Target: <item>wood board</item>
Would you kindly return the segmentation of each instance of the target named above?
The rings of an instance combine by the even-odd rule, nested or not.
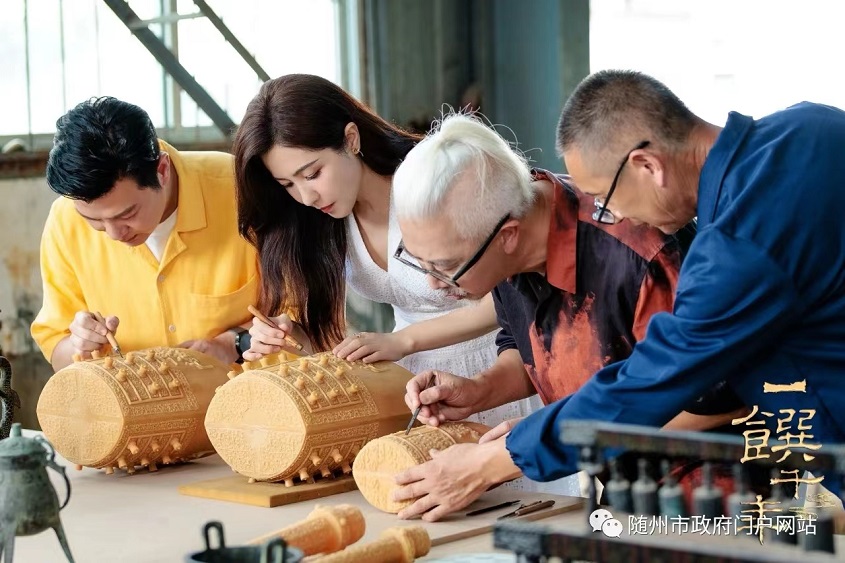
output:
[[[358,544],[377,540],[384,530],[391,527],[417,525],[422,526],[428,531],[433,547],[477,536],[491,532],[497,522],[497,518],[515,509],[517,506],[503,508],[496,511],[474,516],[465,516],[466,512],[507,501],[519,499],[523,504],[540,500],[556,500],[555,505],[550,508],[522,516],[508,521],[534,521],[562,514],[583,508],[586,499],[579,497],[570,497],[539,493],[533,493],[500,487],[486,493],[471,505],[437,522],[426,522],[419,519],[401,520],[394,514],[384,512],[370,505],[358,490],[348,492],[325,498],[318,502],[307,502],[280,509],[276,518],[276,511],[268,512],[264,529],[256,530],[255,539],[283,528],[305,518],[317,505],[331,505],[351,504],[360,508],[366,522],[366,532]],[[489,546],[492,550],[492,535]],[[588,526],[585,518],[584,527]]]
[[[202,481],[179,486],[178,491],[184,495],[220,500],[270,508],[305,501],[317,499],[358,489],[351,475],[328,479],[320,479],[313,483],[300,483],[288,488],[282,483],[257,482],[249,483],[246,477],[239,475],[225,477]]]
[[[485,514],[467,517],[464,513],[509,500],[520,499],[524,504],[536,501],[555,500],[555,506],[506,521],[536,521],[583,508],[585,499],[578,497],[568,497],[539,493],[529,493],[507,489],[498,489],[493,491],[489,491],[473,504],[441,521],[430,523],[419,520],[408,521],[408,524],[421,524],[428,530],[433,547],[492,532],[498,517],[514,510],[518,505],[501,509]],[[386,526],[402,525],[402,521],[396,521],[395,516],[378,512],[393,519],[393,523]],[[374,518],[370,518],[369,514],[365,512],[368,525],[376,523]],[[368,507],[377,512],[376,508]]]
[[[254,537],[260,537],[304,519],[318,505],[329,505],[351,504],[361,509],[366,522],[366,533],[359,542],[375,541],[382,531],[390,527],[412,525],[422,525],[429,533],[433,547],[477,536],[491,532],[499,517],[515,509],[518,505],[504,508],[485,514],[467,517],[466,512],[518,499],[523,503],[548,500],[556,500],[555,505],[550,508],[516,518],[512,521],[535,521],[581,509],[586,499],[582,498],[521,491],[506,487],[499,487],[487,492],[469,506],[437,522],[429,523],[419,519],[409,520],[399,520],[395,514],[384,512],[370,505],[357,489],[351,475],[329,480],[319,480],[313,484],[298,484],[293,487],[287,487],[282,483],[249,482],[244,476],[235,475],[179,486],[179,493],[186,495],[265,507],[282,507],[276,518],[276,511],[268,513],[266,528],[257,530]]]

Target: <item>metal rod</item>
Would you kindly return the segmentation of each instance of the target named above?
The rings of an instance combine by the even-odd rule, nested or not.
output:
[[[95,40],[95,46],[97,55],[96,60],[97,91],[98,96],[102,91],[101,68],[100,44],[99,41],[100,36],[99,21],[99,0],[93,0],[94,10]]]
[[[742,437],[724,434],[684,431],[665,431],[655,427],[583,420],[568,420],[562,424],[561,441],[568,445],[592,446],[596,448],[629,449],[642,453],[662,454],[669,456],[688,456],[708,460],[740,460],[746,453],[746,444]],[[845,473],[845,446],[838,444],[825,444],[821,450],[813,452],[814,459],[805,462],[800,455],[793,455],[782,461],[775,455],[765,458],[750,460],[757,464],[774,465],[783,468],[814,470],[819,469],[835,470]]]
[[[132,29],[139,29],[148,27],[150,24],[161,23],[175,23],[182,20],[200,18],[205,16],[200,12],[196,12],[188,14],[179,14],[174,12],[169,14],[154,18],[134,22],[130,27]]]
[[[181,98],[181,88],[177,81],[171,79],[171,97],[173,121],[172,126],[175,129],[180,129],[182,125]],[[179,54],[179,43],[178,20],[174,20],[170,22],[169,29],[170,49],[173,54],[178,60]],[[169,7],[169,12],[174,13],[178,11],[178,0],[170,0]]]
[[[27,126],[30,150],[34,149],[34,143],[32,127],[32,104],[31,85],[30,62],[29,39],[28,12],[28,0],[23,0],[24,10],[24,26],[25,48],[25,70],[26,80],[27,102]]]
[[[140,19],[125,0],[103,0],[167,71],[224,134],[227,138],[231,138],[236,125],[229,116],[194,78],[156,35],[150,29],[133,27]]]
[[[68,110],[67,101],[67,90],[66,69],[65,46],[64,21],[63,12],[63,0],[59,0],[59,15],[60,37],[61,77],[62,75],[62,103],[63,111]]]
[[[162,66],[161,70],[162,74],[162,97],[164,120],[164,127],[168,128],[172,127],[172,118],[168,91],[171,79],[166,70]],[[167,30],[164,24],[162,23],[160,32],[163,40],[168,41]],[[165,0],[159,0],[159,10],[160,14],[165,14]]]
[[[264,82],[270,80],[270,77],[258,63],[249,51],[245,48],[214,11],[210,7],[205,0],[193,0],[194,3],[209,20],[255,72],[260,79]]]

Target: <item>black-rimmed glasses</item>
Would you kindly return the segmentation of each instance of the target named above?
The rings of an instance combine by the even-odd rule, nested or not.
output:
[[[401,240],[394,256],[397,260],[425,275],[429,275],[453,287],[460,287],[457,281],[463,275],[478,262],[503,226],[510,218],[509,213],[499,221],[492,232],[471,258],[464,263],[454,274],[450,276],[435,269],[427,269],[422,267],[417,263],[402,256],[405,251],[404,243]]]
[[[642,149],[649,145],[651,141],[645,140],[640,143],[628,152],[617,170],[609,190],[602,203],[597,196],[594,202],[597,209],[592,216],[593,220],[605,224],[614,224],[619,220],[607,208],[610,199],[616,188],[622,171],[630,156],[634,151]]]

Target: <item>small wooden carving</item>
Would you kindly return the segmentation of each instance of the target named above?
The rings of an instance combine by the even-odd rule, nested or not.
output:
[[[290,546],[300,549],[304,555],[324,554],[337,552],[359,540],[365,533],[366,525],[363,515],[359,508],[351,505],[323,506],[318,506],[309,514],[306,519],[280,530],[255,539],[248,543],[255,545],[262,545],[272,539],[280,537]]]
[[[48,382],[40,396],[37,407],[37,416],[45,435],[61,455],[79,466],[103,468],[108,475],[118,468],[132,474],[139,465],[155,472],[158,464],[168,464],[213,454],[213,448],[202,425],[206,410],[216,388],[226,382],[229,367],[210,356],[188,349],[160,347],[126,353],[125,357],[109,356],[74,363],[58,371]]]
[[[390,498],[396,487],[394,480],[395,476],[407,469],[431,460],[429,453],[431,449],[442,450],[457,443],[476,443],[490,428],[481,424],[466,422],[443,424],[439,427],[423,426],[412,428],[410,434],[406,436],[404,430],[372,441],[362,448],[355,461],[353,476],[361,493],[372,506],[387,512],[396,514],[414,501],[395,502]]]
[[[217,452],[237,473],[258,481],[284,481],[287,486],[341,473],[350,475],[353,458],[368,441],[403,428],[411,417],[404,400],[405,386],[413,374],[397,365],[387,362],[368,364],[341,360],[327,352],[290,361],[260,364],[255,362],[220,388],[211,402],[205,420],[208,435]]]
[[[418,557],[426,556],[431,548],[431,540],[426,530],[420,525],[401,527],[392,527],[385,530],[378,540],[369,543],[352,546],[347,548],[342,551],[314,559],[317,563],[411,563]]]

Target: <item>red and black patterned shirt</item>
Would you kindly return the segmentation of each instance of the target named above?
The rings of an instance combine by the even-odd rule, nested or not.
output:
[[[593,221],[594,199],[576,190],[568,177],[537,169],[532,172],[534,180],[548,180],[556,186],[547,242],[546,273],[521,273],[498,285],[493,291],[500,331],[496,339],[500,353],[508,349],[518,349],[531,381],[546,405],[571,394],[605,365],[628,358],[636,342],[643,338],[651,315],[660,312],[671,312],[682,258],[694,235],[694,225],[673,236],[666,235],[654,228],[623,221],[611,226]],[[689,406],[688,411],[701,415],[730,412],[742,405],[727,388],[718,388]]]
[[[498,285],[493,292],[500,329],[496,339],[500,354],[509,348],[518,350],[531,381],[545,404],[559,400],[573,393],[604,366],[628,358],[638,340],[643,339],[651,316],[662,311],[672,312],[675,292],[682,260],[695,234],[694,222],[672,237],[654,228],[625,221],[610,226],[593,221],[594,198],[577,191],[568,177],[537,169],[533,171],[534,180],[550,180],[556,187],[547,241],[546,273],[522,273]],[[687,407],[686,412],[702,415],[730,413],[744,405],[723,381]],[[693,487],[700,484],[700,462],[692,459],[680,462],[672,469],[690,500]],[[713,479],[727,492],[733,489],[730,466],[716,466]],[[622,472],[632,481],[636,476],[636,456],[624,455],[619,461]],[[766,471],[750,474],[751,485],[758,489],[769,482]],[[736,433],[738,428],[725,425],[710,431]]]
[[[682,260],[696,233],[692,223],[671,237],[654,228],[625,221],[610,226],[593,221],[594,198],[578,191],[568,177],[537,169],[532,172],[534,179],[551,181],[556,188],[548,235],[545,274],[523,272],[500,284],[492,291],[501,330],[495,339],[500,352],[516,348],[535,388],[546,405],[573,393],[604,366],[628,358],[638,340],[643,339],[651,316],[662,311],[672,312]],[[685,408],[687,412],[700,415],[731,413],[744,404],[722,381]],[[690,502],[692,489],[701,482],[700,461],[680,460],[673,470]],[[727,493],[733,490],[731,467],[718,465],[713,470],[713,479]],[[753,490],[767,491],[768,470],[752,467],[749,479]],[[623,455],[619,460],[621,471],[632,481],[636,478],[637,456]],[[710,431],[736,433],[743,427],[728,424]],[[661,456],[639,456],[651,458],[653,472]]]
[[[499,352],[516,348],[537,391],[546,405],[576,391],[595,373],[607,364],[628,358],[636,342],[644,337],[646,326],[653,313],[672,310],[681,259],[681,249],[677,239],[645,225],[634,225],[628,221],[607,225],[593,221],[594,199],[575,190],[567,176],[557,176],[543,170],[533,170],[534,179],[551,181],[556,187],[547,243],[546,273],[522,273],[498,285],[493,292],[501,330],[497,338]]]

